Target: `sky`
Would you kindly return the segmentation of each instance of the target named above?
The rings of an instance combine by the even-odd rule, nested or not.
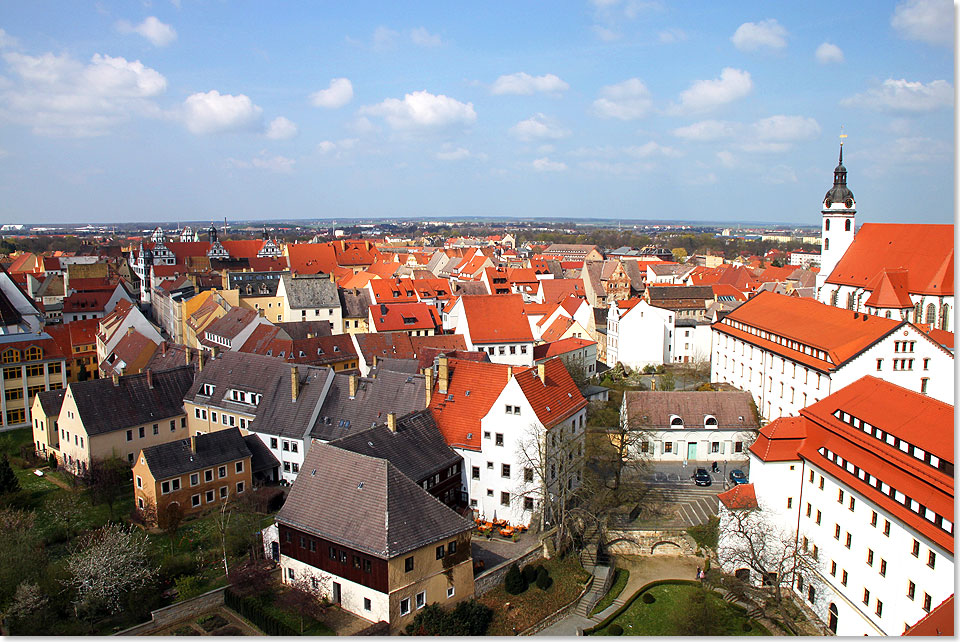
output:
[[[33,1],[0,3],[0,223],[145,222],[419,217],[548,217],[698,221],[763,221],[819,226],[821,202],[832,183],[842,132],[845,164],[861,222],[952,222],[954,199],[954,7],[951,0],[805,2],[592,0],[583,2],[276,2],[211,0]]]

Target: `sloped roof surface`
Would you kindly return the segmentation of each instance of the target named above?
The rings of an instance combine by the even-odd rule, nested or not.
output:
[[[954,244],[954,225],[864,223],[857,232],[853,242],[827,278],[828,283],[863,287],[884,268],[904,269],[908,271],[907,286],[910,293],[949,296],[954,294],[953,260]]]
[[[357,377],[356,395],[351,399],[349,393],[350,375],[337,372],[311,430],[311,436],[326,441],[340,438],[368,428],[374,425],[386,422],[388,413],[393,412],[400,416],[416,411],[423,410],[426,406],[425,379],[422,375],[378,369],[375,377]]]
[[[538,375],[538,368],[521,369],[515,376],[521,390],[542,424],[547,428],[552,427],[586,406],[588,402],[584,398],[561,360],[554,359],[540,365],[546,370],[543,382]]]
[[[900,269],[895,270],[885,268],[865,287],[872,293],[865,303],[866,306],[877,308],[890,308],[911,309],[914,305],[910,297],[908,286],[908,271]]]
[[[518,342],[532,342],[533,338],[529,324],[524,313],[522,294],[504,295],[464,296],[461,299],[473,343]]]
[[[687,428],[703,428],[707,416],[715,416],[719,430],[757,430],[758,424],[751,407],[752,395],[747,392],[719,391],[679,391],[675,392],[655,391],[625,391],[628,416],[631,422],[658,429],[670,426],[672,415],[680,416]]]
[[[389,559],[470,530],[475,525],[459,516],[402,473],[387,460],[368,456],[321,443],[314,443],[308,451],[300,473],[277,517],[277,521],[315,534],[323,538],[383,559]]]
[[[289,307],[293,309],[303,309],[329,307],[339,307],[339,298],[336,284],[331,282],[327,276],[307,275],[295,277],[283,274],[282,279]]]
[[[585,297],[585,292],[582,279],[558,279],[545,279],[540,281],[540,287],[543,293],[543,299],[545,303],[558,303],[566,299],[571,296],[581,297]]]
[[[534,347],[534,361],[538,361],[555,357],[565,354],[596,343],[595,341],[573,337],[540,344]]]
[[[954,595],[951,595],[914,625],[904,632],[904,636],[939,636],[954,637]]]
[[[732,510],[753,509],[758,508],[758,504],[754,486],[751,482],[746,484],[738,484],[726,491],[716,496],[727,508]]]
[[[195,436],[196,453],[191,449],[191,439],[181,439],[145,448],[142,452],[148,466],[156,481],[251,457],[248,446],[238,428],[229,428]]]
[[[762,427],[754,443],[748,449],[763,461],[794,461],[799,459],[798,450],[807,434],[807,422],[801,417],[781,417]]]
[[[451,359],[447,362],[450,370],[447,395],[439,394],[439,381],[435,382],[430,407],[437,425],[449,445],[480,451],[480,421],[489,411],[492,405],[509,381],[507,365]]]

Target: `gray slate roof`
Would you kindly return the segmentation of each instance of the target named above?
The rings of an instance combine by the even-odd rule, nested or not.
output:
[[[361,317],[366,318],[371,304],[370,291],[366,288],[361,289],[352,289],[340,290],[339,294],[342,312],[342,317]]]
[[[150,447],[143,449],[143,454],[150,470],[157,481],[250,457],[251,453],[238,428],[227,429],[195,436],[196,452],[191,449],[191,439],[182,439]]]
[[[182,414],[184,393],[192,387],[194,371],[192,367],[185,366],[161,372],[152,373],[153,389],[148,386],[146,373],[119,377],[119,385],[114,386],[112,378],[70,383],[69,387],[88,436],[92,436],[125,429],[131,426],[153,422]]]
[[[355,398],[349,399],[349,375],[336,373],[311,432],[312,437],[325,441],[337,439],[386,421],[388,413],[393,412],[399,417],[415,411],[423,410],[426,406],[425,376],[382,370],[374,377],[359,377]]]
[[[38,395],[41,405],[42,410],[46,416],[51,416],[55,417],[59,415],[66,389],[53,390],[41,392]]]
[[[326,337],[332,335],[332,323],[325,320],[312,320],[310,321],[301,321],[279,322],[274,324],[279,328],[291,339],[297,340],[304,339],[311,337]]]
[[[228,272],[227,276],[228,282],[228,289],[239,289],[242,296],[247,296],[246,285],[251,285],[251,294],[248,296],[276,296],[281,276],[290,272]]]
[[[330,444],[342,449],[388,460],[410,479],[418,483],[440,471],[462,461],[462,457],[450,448],[436,425],[432,414],[428,409],[397,418],[397,432],[391,432],[385,423],[330,442]]]
[[[284,374],[273,379],[257,408],[256,417],[249,426],[250,432],[302,439],[308,434],[317,410],[334,375],[330,367],[296,366],[299,379],[299,393],[295,402],[292,397],[291,365],[287,365]]]
[[[714,300],[714,295],[711,286],[671,286],[669,287],[654,287],[648,288],[649,298],[651,303],[667,300],[692,299]]]
[[[339,308],[339,301],[337,283],[331,282],[328,275],[301,275],[294,278],[285,274],[282,279],[287,297],[289,307],[293,309],[326,308],[334,307]]]
[[[752,395],[748,392],[692,391],[625,391],[628,415],[631,420],[658,430],[667,429],[670,424],[671,415],[677,415],[683,419],[685,429],[703,428],[706,414],[716,416],[719,430],[758,430],[759,427],[751,408]]]
[[[314,443],[309,449],[299,475],[277,517],[277,522],[314,534],[325,539],[383,559],[390,559],[470,530],[475,526],[443,504],[406,476],[387,460],[368,456],[321,443]]]

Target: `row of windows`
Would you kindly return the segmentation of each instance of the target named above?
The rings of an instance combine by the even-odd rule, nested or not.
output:
[[[223,500],[228,498],[229,492],[228,486],[220,486],[218,494],[212,489],[205,491],[203,498],[207,504],[214,503],[218,499]],[[202,506],[201,494],[195,494],[191,496],[191,506],[196,508]],[[242,480],[236,483],[236,494],[242,494],[245,490],[245,484]],[[138,507],[142,510],[144,507],[144,502],[142,498],[138,498]],[[179,479],[176,478],[177,488],[173,490],[179,490]]]
[[[507,353],[507,348],[509,348],[509,355],[517,354],[517,345],[502,346],[490,346],[486,348],[480,348],[481,351],[486,350],[490,356],[495,354],[504,355]],[[520,345],[519,350],[521,354],[527,354],[527,345]]]
[[[844,411],[838,409],[833,413],[834,417],[875,438],[888,444],[946,474],[953,478],[953,464],[937,457],[910,443]]]
[[[4,380],[20,379],[23,374],[23,366],[3,367],[3,376]],[[26,366],[26,377],[44,376],[44,364],[32,364]],[[60,374],[62,371],[62,362],[52,362],[46,364],[46,372],[49,374]]]
[[[830,362],[829,355],[824,351],[811,346],[768,331],[762,330],[753,326],[734,320],[728,318],[721,322],[734,328],[758,337],[789,349],[814,357],[823,361]],[[741,354],[744,354],[744,346],[747,345],[745,341],[740,341]],[[729,336],[725,336],[725,348],[729,347]],[[734,343],[735,347],[738,340],[734,337]],[[773,363],[773,359],[771,354],[771,366]]]
[[[220,423],[225,426],[234,426],[238,425],[242,429],[246,429],[251,421],[243,417],[238,417],[213,410],[209,410],[209,418],[212,423]],[[194,407],[195,418],[205,420],[208,418],[208,412],[206,408]]]
[[[22,352],[20,350],[11,348],[4,351],[2,355],[2,363],[6,364],[11,363],[17,363],[21,361],[21,354],[24,361],[35,361],[43,358],[43,352],[41,348],[35,346],[31,346]]]
[[[161,481],[161,494],[167,494],[181,489],[181,479],[179,477],[169,480]],[[214,481],[215,477],[215,470],[212,468],[202,471],[205,484]],[[222,479],[226,477],[228,473],[228,465],[222,465],[217,467],[216,472],[216,478]],[[200,472],[190,473],[189,479],[191,488],[200,484]],[[241,474],[245,468],[243,460],[234,462],[234,466],[236,474]],[[142,488],[142,477],[136,476],[136,484],[138,488]]]
[[[146,426],[141,426],[137,428],[137,438],[145,438],[146,434]],[[132,441],[134,438],[134,429],[128,429],[126,432],[126,441]],[[169,432],[175,432],[176,428],[176,420],[169,420]],[[152,435],[157,436],[159,433],[159,424],[156,423],[152,425]],[[180,427],[186,427],[186,418],[182,417],[180,420]]]

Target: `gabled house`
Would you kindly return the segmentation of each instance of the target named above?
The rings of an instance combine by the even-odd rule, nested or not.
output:
[[[474,596],[470,538],[474,524],[456,514],[399,470],[391,461],[319,443],[311,447],[304,464],[304,474],[298,477],[277,517],[279,558],[283,582],[308,581],[330,601],[353,614],[373,622],[387,622],[391,633],[400,633],[422,607],[431,604],[451,605]]]
[[[517,294],[505,295],[461,296],[453,306],[449,316],[456,319],[455,333],[464,336],[468,350],[487,351],[492,362],[516,365],[532,365],[532,351],[534,339],[524,312],[522,295]]]
[[[369,307],[368,325],[372,333],[403,333],[413,336],[432,336],[442,329],[442,322],[436,308],[426,303],[415,302],[411,303],[376,304]]]
[[[344,332],[337,284],[326,275],[311,275],[291,276],[283,275],[276,295],[283,300],[283,321],[325,320],[331,323],[333,334],[339,334]]]
[[[239,350],[258,327],[264,325],[272,325],[265,317],[250,309],[239,307],[234,307],[223,316],[206,326],[200,344],[208,349],[235,351]]]
[[[102,363],[131,328],[157,345],[163,340],[158,329],[141,313],[139,309],[129,301],[124,300],[119,302],[112,312],[100,320],[96,338],[98,363]]]

